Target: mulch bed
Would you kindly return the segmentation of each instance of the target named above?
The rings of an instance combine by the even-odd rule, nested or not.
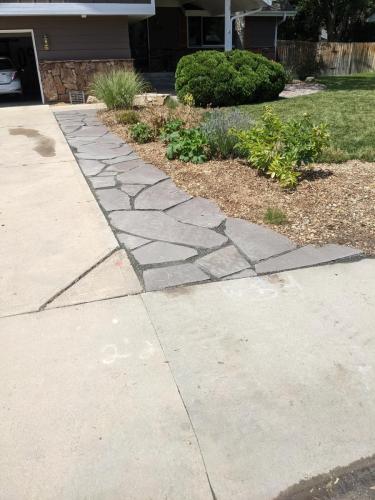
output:
[[[194,196],[200,196],[215,201],[227,216],[243,218],[255,223],[265,225],[289,237],[299,245],[334,243],[353,246],[362,250],[369,255],[375,255],[375,164],[356,161],[351,161],[341,164],[318,164],[308,171],[295,191],[282,190],[277,183],[266,177],[260,175],[241,160],[210,161],[200,165],[167,160],[165,156],[165,146],[159,142],[140,145],[132,142],[129,138],[127,128],[117,124],[113,112],[101,113],[102,121],[132,146],[142,159],[155,165],[169,175],[178,186]],[[277,208],[282,210],[287,218],[287,223],[280,225],[269,225],[264,222],[265,211],[269,208]]]

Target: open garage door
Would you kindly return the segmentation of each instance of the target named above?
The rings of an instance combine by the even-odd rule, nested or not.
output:
[[[33,104],[42,102],[41,86],[36,55],[32,36],[32,32],[22,32],[0,31],[0,105],[8,105],[12,103],[17,104],[17,103],[24,104],[28,103]]]

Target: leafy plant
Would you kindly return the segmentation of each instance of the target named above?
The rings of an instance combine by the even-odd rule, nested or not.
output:
[[[150,142],[152,142],[155,138],[154,132],[151,126],[145,123],[137,123],[131,127],[130,132],[131,136],[134,141],[138,143],[143,144]]]
[[[161,131],[160,135],[160,139],[165,142],[169,142],[169,139],[172,133],[179,132],[184,126],[184,122],[177,118],[173,118],[175,119],[169,119],[162,128]]]
[[[169,143],[167,149],[166,155],[169,160],[178,159],[184,162],[203,163],[207,160],[207,142],[205,137],[200,128],[192,128],[190,129],[182,129],[170,134],[168,140]]]
[[[257,101],[275,99],[284,88],[286,81],[285,69],[280,65],[258,54],[245,50],[235,50],[226,53],[213,50],[201,51],[182,57],[178,64],[176,72],[176,87],[177,95],[181,102],[188,104],[187,99],[194,105],[201,106],[226,106],[248,104]]]
[[[132,107],[135,96],[146,91],[148,87],[148,85],[142,77],[137,73],[131,70],[121,69],[103,73],[98,73],[94,75],[91,87],[91,90],[94,96],[105,103],[108,109],[115,109],[130,108]]]
[[[127,110],[117,113],[116,117],[117,123],[124,125],[133,125],[139,122],[139,117],[136,111],[132,110]]]
[[[206,114],[205,120],[202,124],[201,128],[206,137],[211,157],[227,158],[235,155],[235,147],[237,140],[233,133],[234,130],[242,130],[249,129],[252,123],[252,121],[248,113],[242,111],[236,108],[227,111],[219,110],[214,110]]]
[[[323,151],[329,144],[329,135],[326,124],[314,125],[309,116],[305,114],[301,119],[294,119],[284,122],[274,112],[271,107],[266,106],[262,117],[261,122],[249,130],[232,132],[238,139],[236,148],[240,153],[245,155],[251,166],[279,181],[282,187],[287,188],[295,187],[301,174],[300,167],[307,165],[317,160]]]
[[[264,219],[265,222],[270,224],[277,225],[281,225],[286,223],[287,222],[287,218],[284,212],[281,210],[277,208],[268,208],[265,214]]]

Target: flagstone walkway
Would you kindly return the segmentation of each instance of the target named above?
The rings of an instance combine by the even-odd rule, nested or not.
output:
[[[287,238],[267,228],[239,219],[227,218],[214,202],[201,198],[193,198],[178,188],[166,174],[154,166],[144,162],[123,140],[109,131],[98,119],[94,110],[55,111],[56,118],[77,160],[121,246],[126,249],[131,261],[147,292],[185,284],[241,278],[294,269],[359,257],[361,252],[352,248],[333,244],[317,247],[310,245],[300,248]]]

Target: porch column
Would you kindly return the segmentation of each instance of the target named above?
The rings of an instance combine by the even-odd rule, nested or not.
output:
[[[231,51],[233,47],[233,22],[231,18],[231,0],[224,0],[225,2],[225,51]]]

